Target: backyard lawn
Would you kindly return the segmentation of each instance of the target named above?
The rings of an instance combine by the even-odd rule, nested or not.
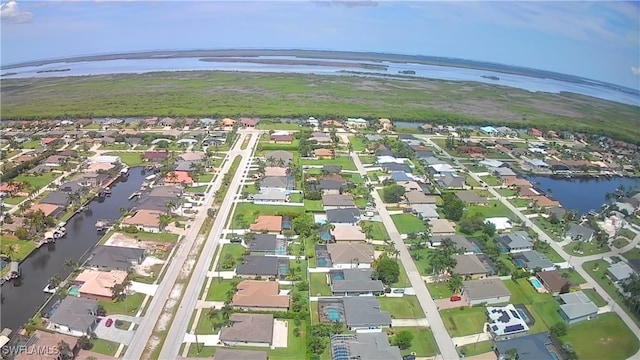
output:
[[[227,294],[229,290],[233,289],[234,280],[222,280],[219,278],[213,278],[207,292],[206,301],[225,301],[227,298]]]
[[[622,321],[617,314],[610,313],[601,315],[594,319],[588,321],[584,321],[569,327],[568,334],[560,339],[564,342],[571,342],[578,358],[579,359],[595,359],[620,360],[629,358],[638,351],[639,345],[638,339]]]
[[[124,300],[118,301],[99,301],[100,304],[103,305],[108,315],[115,314],[129,315],[131,316],[135,315],[140,308],[145,295],[140,293],[135,293],[127,296]]]
[[[427,288],[432,298],[439,299],[443,299],[450,298],[453,294],[449,287],[447,282],[442,282],[438,283],[432,282],[427,284]]]
[[[40,188],[46,187],[48,185],[56,178],[61,175],[53,172],[47,172],[49,173],[44,173],[37,176],[22,174],[16,177],[13,181],[18,182],[24,182],[29,184],[35,187]]]
[[[417,233],[425,230],[425,228],[422,220],[418,219],[416,216],[409,214],[399,214],[397,215],[392,215],[391,217],[396,227],[398,232],[402,234],[407,234],[413,232]]]
[[[103,155],[118,156],[121,158],[121,161],[130,167],[141,166],[145,163],[144,162],[141,157],[142,153],[140,152],[110,152]]]
[[[455,337],[476,334],[482,332],[484,323],[487,322],[487,318],[484,307],[462,307],[458,308],[450,309],[440,311],[440,315],[451,337]]]
[[[363,221],[362,220],[361,225],[363,227],[368,224],[371,226],[371,239],[376,240],[384,240],[389,239],[386,229],[382,222],[370,221]]]
[[[14,237],[0,236],[0,242],[2,246],[1,249],[2,254],[9,256],[13,261],[20,261],[27,257],[35,248],[35,242],[28,240],[20,240]]]
[[[416,296],[406,295],[405,296],[396,298],[392,297],[378,297],[381,306],[381,310],[390,312],[392,318],[401,319],[417,319],[424,318],[425,316],[419,303]]]
[[[327,273],[310,273],[310,296],[331,296],[331,290],[327,282]]]
[[[398,327],[391,331],[392,334],[389,334],[389,341],[393,343],[393,333],[401,331],[408,331],[413,335],[413,339],[409,348],[401,351],[402,355],[414,354],[418,357],[430,357],[436,355],[438,352],[438,348],[430,328],[416,327]]]
[[[562,248],[569,254],[575,256],[585,256],[598,254],[603,253],[611,251],[610,250],[609,246],[605,245],[603,247],[599,247],[595,241],[586,243],[587,242],[573,241]]]

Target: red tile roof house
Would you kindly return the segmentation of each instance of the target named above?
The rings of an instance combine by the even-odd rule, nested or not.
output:
[[[477,146],[460,146],[455,149],[460,153],[467,154],[484,154],[485,150],[481,147]]]
[[[321,149],[315,149],[314,151],[314,155],[319,159],[333,159],[334,156],[333,151],[332,149],[319,148]]]
[[[174,171],[169,173],[168,173],[163,180],[165,184],[181,184],[190,186],[193,185],[193,180],[190,176],[188,172],[184,171]]]
[[[255,128],[257,125],[259,121],[260,120],[249,118],[242,118],[240,121],[243,127],[248,128]]]
[[[277,281],[244,280],[238,284],[236,293],[232,299],[232,304],[234,308],[249,311],[288,311],[290,300],[289,295],[279,295],[279,285]]]
[[[542,131],[536,128],[531,128],[529,131],[529,135],[536,137],[543,137],[543,135],[544,135]]]
[[[293,136],[291,135],[284,135],[280,134],[282,135],[271,135],[270,138],[270,143],[281,144],[292,144],[293,140]]]
[[[42,146],[46,146],[51,144],[58,140],[58,138],[46,137],[44,138],[42,138],[40,142]]]
[[[165,151],[146,151],[143,156],[145,161],[159,161],[163,160],[168,159],[170,155],[169,152]]]

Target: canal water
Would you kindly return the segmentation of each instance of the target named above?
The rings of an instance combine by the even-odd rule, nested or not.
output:
[[[69,275],[72,269],[64,265],[67,259],[84,260],[88,251],[93,248],[102,236],[96,231],[95,224],[98,219],[116,219],[121,216],[120,208],[130,208],[134,202],[127,199],[131,194],[139,190],[145,176],[141,168],[132,168],[128,179],[118,181],[111,185],[112,191],[111,196],[103,199],[95,199],[88,204],[89,210],[76,214],[66,224],[67,235],[53,244],[46,244],[33,252],[21,264],[22,277],[3,284],[1,289],[3,297],[2,305],[0,309],[0,328],[10,328],[15,331],[36,313],[50,295],[46,294],[43,290],[52,276],[58,275],[63,279]]]
[[[623,178],[619,177],[611,178],[575,178],[571,179],[542,177],[528,177],[528,180],[538,189],[544,192],[551,188],[550,195],[555,199],[561,203],[564,208],[573,210],[574,209],[578,210],[579,215],[588,213],[592,209],[599,211],[602,205],[607,201],[606,194],[613,192],[622,185],[627,190],[634,187],[640,190],[640,179],[636,178]]]

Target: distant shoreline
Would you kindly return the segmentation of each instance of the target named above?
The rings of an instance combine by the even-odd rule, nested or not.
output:
[[[315,66],[338,67],[344,67],[359,68],[373,70],[387,70],[388,66],[384,65],[361,63],[356,63],[336,61],[327,61],[298,59],[266,59],[254,57],[255,58],[249,58],[245,57],[241,58],[215,57],[213,58],[200,58],[199,61],[208,62],[240,63],[251,63],[277,65],[300,65]]]

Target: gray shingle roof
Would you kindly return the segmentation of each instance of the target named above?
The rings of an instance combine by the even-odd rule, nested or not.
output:
[[[371,280],[372,270],[370,269],[346,269],[342,271],[344,280],[332,280],[332,290],[335,292],[365,292],[369,291],[374,292],[381,292],[385,289],[383,283],[379,280]]]
[[[235,272],[239,275],[250,275],[271,276],[275,276],[279,275],[279,265],[284,264],[288,264],[288,259],[286,259],[270,256],[244,256],[243,263],[238,265]]]
[[[509,350],[513,348],[517,350],[519,360],[553,360],[555,359],[547,349],[546,345],[552,342],[547,332],[513,338],[508,340],[498,341],[495,342],[495,346],[500,354],[505,355]]]
[[[357,341],[350,344],[351,357],[362,360],[399,360],[403,358],[398,347],[396,346],[390,346],[387,335],[383,332],[379,332],[375,333],[360,333],[356,335]]]
[[[230,317],[231,326],[222,328],[220,332],[220,340],[224,342],[245,342],[266,343],[271,344],[273,336],[273,314],[246,314],[234,313]]]
[[[567,232],[566,230],[565,236],[569,237],[574,240],[589,241],[594,234],[594,230],[588,227],[578,224],[574,223],[570,223]]]
[[[516,232],[500,236],[498,240],[506,247],[510,249],[527,248],[532,248],[533,244],[531,239],[526,232],[520,231],[516,231]]]
[[[327,221],[330,223],[357,223],[360,219],[360,211],[356,208],[346,208],[342,209],[332,209],[326,211],[327,217]]]
[[[98,245],[94,249],[90,258],[86,263],[90,266],[111,268],[114,269],[121,269],[126,270],[130,268],[133,262],[138,262],[145,254],[145,250],[143,249],[116,246]]]
[[[463,286],[464,290],[470,300],[479,300],[497,297],[506,297],[511,295],[511,293],[501,280],[497,279],[484,279],[480,280],[464,281]]]
[[[558,295],[565,304],[560,305],[560,310],[566,315],[569,320],[577,319],[583,317],[597,314],[599,308],[581,291]]]
[[[67,206],[69,203],[68,193],[61,191],[55,191],[50,193],[45,197],[45,198],[40,201],[40,203],[50,204],[62,206]]]
[[[277,240],[276,235],[268,234],[257,234],[254,239],[250,241],[248,245],[252,251],[265,252],[271,251],[275,251],[277,246]]]
[[[386,326],[391,326],[391,318],[389,312],[384,312],[380,311],[380,305],[378,301],[375,297],[346,297],[342,299],[345,312],[345,317],[347,326],[352,327]]]
[[[67,326],[72,330],[75,330],[85,332],[95,323],[98,304],[97,300],[73,297],[69,296],[69,297],[64,298],[50,319],[51,322],[57,324]]]
[[[554,263],[549,260],[542,254],[534,250],[529,251],[525,251],[518,254],[519,257],[522,257],[526,264],[527,269],[534,269],[539,268],[543,269],[548,268],[554,266]]]

